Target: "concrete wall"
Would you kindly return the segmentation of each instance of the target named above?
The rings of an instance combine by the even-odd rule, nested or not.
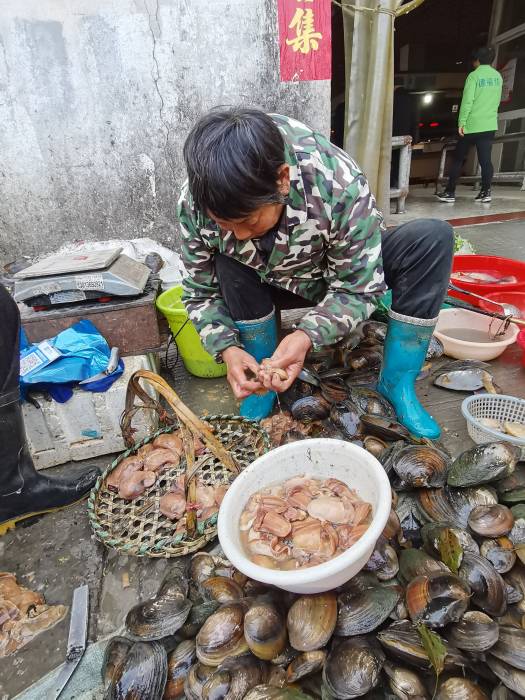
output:
[[[0,0],[0,260],[9,261],[21,254],[47,253],[67,240],[149,235],[172,247],[177,247],[176,198],[183,176],[182,143],[195,119],[213,105],[241,103],[294,115],[326,133],[329,127],[330,84],[326,82],[287,84],[279,83],[276,0],[15,0]]]

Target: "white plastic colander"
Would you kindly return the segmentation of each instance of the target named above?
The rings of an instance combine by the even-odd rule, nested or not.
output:
[[[481,423],[479,419],[489,419],[496,420],[503,424],[507,422],[522,424],[525,428],[525,400],[513,396],[496,394],[478,394],[467,397],[462,403],[461,410],[467,422],[468,432],[473,441],[479,444],[495,441],[505,441],[522,447],[525,446],[525,439],[515,437],[495,429],[486,426]]]

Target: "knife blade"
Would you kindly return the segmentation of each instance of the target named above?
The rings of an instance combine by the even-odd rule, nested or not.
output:
[[[106,369],[94,375],[79,382],[80,385],[90,383],[102,379],[112,373],[117,367],[119,363],[119,347],[112,347],[111,352]]]
[[[73,594],[73,599],[71,609],[71,616],[66,655],[66,660],[58,675],[55,683],[54,700],[57,700],[63,691],[77,667],[85,651],[88,627],[89,599],[89,590],[87,585],[83,585],[76,588]]]

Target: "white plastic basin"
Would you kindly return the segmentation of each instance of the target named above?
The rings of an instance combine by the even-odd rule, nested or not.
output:
[[[470,329],[497,332],[503,321],[464,309],[443,309],[440,313],[434,334],[443,343],[445,355],[457,359],[469,359],[487,361],[495,358],[502,354],[507,347],[515,342],[520,329],[511,323],[504,335],[497,341],[484,343],[474,342],[452,338],[442,332],[445,329]]]
[[[308,439],[282,446],[258,458],[234,480],[222,502],[218,518],[218,536],[225,555],[236,568],[252,579],[293,592],[310,594],[326,591],[341,585],[357,574],[367,562],[386,524],[391,509],[391,490],[389,480],[383,468],[376,458],[362,448],[341,440],[331,439]],[[252,563],[245,553],[240,539],[239,518],[250,496],[265,487],[305,473],[317,478],[337,478],[356,490],[361,498],[371,503],[373,516],[371,524],[363,536],[345,552],[326,563],[293,571],[279,571],[266,568]]]

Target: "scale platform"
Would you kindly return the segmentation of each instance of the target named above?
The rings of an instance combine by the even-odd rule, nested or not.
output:
[[[72,255],[58,255],[49,257],[15,274],[14,300],[33,307],[46,307],[63,304],[67,304],[89,300],[93,301],[121,297],[137,296],[143,293],[150,274],[150,269],[145,265],[121,253],[121,247],[109,250],[79,252]]]

